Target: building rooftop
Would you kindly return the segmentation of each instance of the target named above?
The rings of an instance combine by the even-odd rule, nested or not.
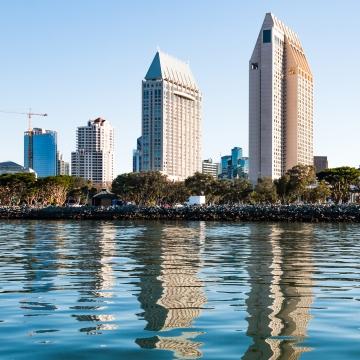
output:
[[[162,79],[171,81],[175,83],[181,84],[193,89],[198,90],[198,88],[194,77],[191,71],[189,64],[167,54],[158,50],[145,76],[145,80],[155,80]]]

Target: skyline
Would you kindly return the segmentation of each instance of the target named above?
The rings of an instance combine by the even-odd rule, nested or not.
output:
[[[314,125],[315,155],[327,155],[330,166],[350,165],[358,167],[360,160],[356,154],[360,147],[356,141],[356,85],[360,80],[360,75],[352,70],[351,61],[359,56],[359,50],[351,44],[358,32],[356,14],[360,5],[352,1],[327,7],[327,16],[320,17],[323,8],[313,3],[311,13],[304,4],[289,9],[285,1],[272,1],[265,6],[259,3],[247,5],[227,0],[225,8],[218,3],[204,9],[208,3],[202,0],[193,5],[190,13],[176,1],[170,5],[163,0],[150,5],[143,1],[124,5],[108,0],[104,6],[97,1],[80,1],[75,4],[65,1],[60,5],[34,1],[31,6],[24,1],[15,1],[4,6],[0,16],[2,23],[1,38],[5,51],[0,63],[6,71],[3,75],[0,110],[25,111],[31,106],[34,111],[49,113],[48,119],[34,119],[33,126],[58,131],[58,145],[66,161],[70,161],[70,154],[75,148],[76,128],[90,119],[102,117],[111,122],[115,129],[115,174],[132,171],[132,152],[141,127],[141,95],[140,86],[157,46],[165,52],[184,60],[188,60],[203,94],[203,159],[212,158],[216,161],[232,147],[241,146],[248,155],[248,62],[265,13],[270,11],[280,18],[298,34],[311,63],[315,80]],[[14,161],[22,164],[23,145],[22,136],[27,126],[26,117],[0,113],[0,119],[6,123],[6,130],[0,134],[1,150],[0,161]],[[174,23],[169,15],[174,12],[181,21]],[[156,14],[161,21],[149,21]],[[349,144],[354,144],[351,152],[346,150]],[[148,21],[147,27],[135,26]]]

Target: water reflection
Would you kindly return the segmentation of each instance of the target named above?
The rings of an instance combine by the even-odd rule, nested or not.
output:
[[[248,270],[250,285],[250,290],[246,301],[248,316],[248,326],[247,335],[252,338],[253,342],[244,355],[242,359],[298,359],[304,352],[312,350],[299,344],[306,338],[310,317],[310,308],[313,300],[312,289],[313,284],[312,275],[313,271],[312,256],[313,224],[293,224],[289,225],[277,224],[263,227],[251,226],[252,232],[249,245],[251,250],[248,261]],[[297,240],[301,234],[301,241]]]
[[[80,328],[80,332],[84,332],[93,335],[100,334],[105,330],[114,330],[119,327],[115,322],[116,318],[115,314],[110,313],[108,306],[114,294],[114,288],[116,280],[113,268],[113,260],[116,250],[116,244],[115,239],[117,230],[112,222],[102,222],[99,226],[92,228],[92,233],[88,232],[86,240],[80,237],[75,250],[78,253],[79,259],[77,266],[81,274],[77,273],[77,277],[81,279],[79,286],[79,292],[80,296],[78,300],[79,304],[72,307],[77,313],[71,315],[81,322],[89,322],[94,324]]]
[[[357,315],[360,297],[359,274],[360,231],[358,225],[310,224],[269,224],[178,222],[132,222],[128,221],[92,222],[50,221],[0,222],[0,359],[54,359],[60,357],[70,359],[103,359],[107,358],[144,359],[202,358],[212,360],[241,358],[247,360],[303,359],[318,357],[352,359],[358,354],[359,323]]]
[[[140,291],[138,299],[144,312],[140,315],[146,320],[146,330],[155,331],[164,331],[178,328],[183,329],[190,328],[194,320],[200,315],[202,307],[206,302],[202,281],[198,278],[198,273],[201,267],[201,252],[205,237],[205,222],[188,224],[188,226],[167,224],[156,229],[157,233],[146,234],[156,240],[151,242],[145,237],[138,250],[139,262],[145,265],[140,270]],[[198,358],[202,355],[199,349],[202,344],[193,340],[200,334],[195,332],[184,332],[179,336],[155,336],[147,338],[137,338],[136,343],[143,348],[153,348],[169,350],[173,351],[176,357]]]

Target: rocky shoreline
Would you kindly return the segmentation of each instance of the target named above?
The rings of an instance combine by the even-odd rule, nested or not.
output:
[[[166,208],[162,207],[143,207],[131,205],[129,206],[102,208],[100,207],[47,207],[43,208],[25,207],[0,207],[0,219],[28,219],[39,220],[43,219],[52,220],[113,220],[117,219],[130,220],[184,220],[207,221],[254,221],[285,222],[360,222],[360,205],[350,204],[343,205],[247,205],[229,206],[223,205],[199,207]]]

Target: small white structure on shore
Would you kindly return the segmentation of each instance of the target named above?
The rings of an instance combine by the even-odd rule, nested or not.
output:
[[[199,196],[190,196],[186,204],[190,206],[193,205],[205,205],[206,201],[204,194]]]

